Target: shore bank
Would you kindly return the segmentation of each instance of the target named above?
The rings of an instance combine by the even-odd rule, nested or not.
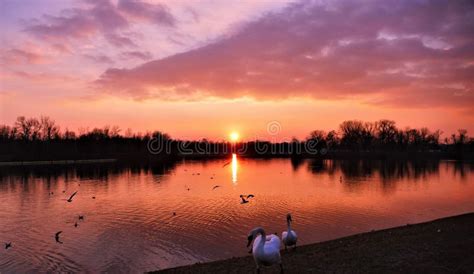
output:
[[[282,251],[282,261],[285,273],[355,273],[474,273],[474,212],[462,215],[444,218],[424,223],[409,225],[355,235],[324,242],[302,246],[298,246],[296,250]],[[219,261],[167,269],[154,273],[250,273],[255,272],[255,264],[252,256],[247,256]],[[262,268],[262,273],[279,273],[279,266]]]

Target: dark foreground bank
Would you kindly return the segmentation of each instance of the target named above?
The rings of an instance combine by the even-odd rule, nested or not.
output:
[[[356,235],[320,243],[302,246],[288,252],[282,251],[282,257],[285,273],[326,273],[330,272],[371,273],[474,273],[474,213],[440,219],[425,223],[410,225]],[[159,271],[161,273],[248,273],[255,272],[255,265],[252,256],[247,256],[208,263],[198,264]],[[262,273],[279,273],[279,267],[275,266],[262,269]]]

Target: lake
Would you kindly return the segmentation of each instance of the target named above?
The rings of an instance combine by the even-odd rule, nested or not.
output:
[[[231,159],[199,161],[184,161],[164,166],[125,166],[117,164],[66,166],[49,166],[0,168],[0,273],[35,271],[140,272],[162,269],[182,265],[247,255],[247,233],[256,226],[261,226],[269,233],[286,231],[286,213],[291,212],[293,216],[293,228],[298,232],[300,245],[323,241],[362,232],[419,222],[474,211],[474,165],[452,161],[426,161],[418,162],[258,159],[240,159],[235,156]],[[247,203],[241,204],[240,194],[255,194]],[[54,234],[61,230],[60,240],[64,243],[57,243]],[[3,243],[12,242],[13,247],[5,251]],[[78,190],[71,202],[65,201]],[[78,220],[78,215],[83,215],[85,220]]]

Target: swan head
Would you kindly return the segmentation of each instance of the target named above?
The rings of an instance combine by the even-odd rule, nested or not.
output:
[[[264,234],[264,232],[263,228],[259,227],[255,228],[249,232],[248,236],[248,240],[247,247],[249,247],[254,239],[255,239],[258,234]]]
[[[292,222],[292,218],[291,213],[288,213],[287,216],[287,222]]]

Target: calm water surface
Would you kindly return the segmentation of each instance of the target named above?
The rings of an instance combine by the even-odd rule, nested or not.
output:
[[[474,211],[474,168],[472,164],[445,161],[437,162],[325,161],[292,161],[288,159],[259,160],[235,158],[209,161],[188,161],[165,167],[119,167],[115,165],[66,167],[42,167],[0,170],[0,242],[12,242],[13,248],[6,250],[0,247],[0,273],[33,271],[140,272],[161,269],[180,265],[246,255],[246,235],[253,227],[262,226],[270,233],[285,231],[285,215],[289,212],[293,213],[294,227],[300,237],[299,244],[308,244],[366,231],[424,221]],[[239,194],[255,194],[248,204],[240,204]],[[63,244],[55,243],[54,234],[61,229]],[[75,191],[79,191],[72,203],[64,201]],[[78,214],[85,215],[85,221],[78,221]],[[213,190],[214,185],[222,186]]]

